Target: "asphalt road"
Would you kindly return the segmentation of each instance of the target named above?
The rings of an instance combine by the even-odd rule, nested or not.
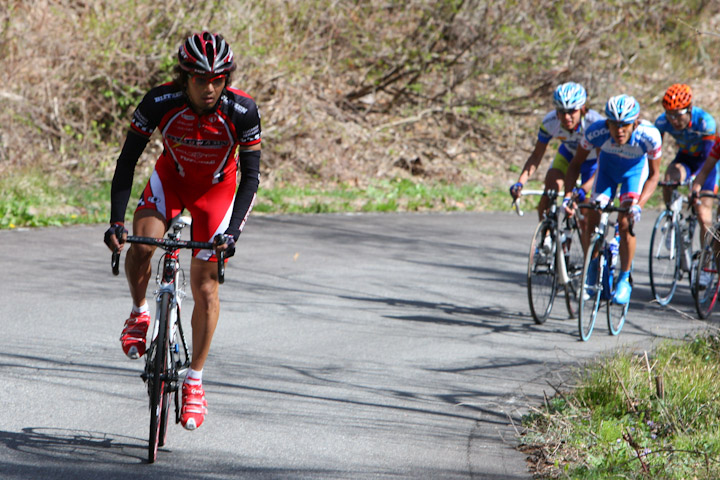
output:
[[[707,325],[695,319],[688,287],[682,285],[670,310],[650,302],[646,255],[654,214],[648,211],[638,228],[639,249],[629,321],[619,337],[608,336],[606,325],[600,321],[589,343],[579,342],[575,320],[568,320],[561,297],[546,325],[536,326],[529,315],[525,286],[526,253],[536,219],[534,214],[421,214],[282,216],[254,216],[248,224],[221,290],[221,319],[204,376],[210,412],[203,427],[192,433],[172,424],[156,465],[145,463],[148,422],[147,396],[140,376],[141,362],[125,359],[117,339],[130,306],[124,278],[110,275],[109,253],[101,241],[104,225],[0,231],[0,362],[4,385],[0,413],[0,479],[206,479],[255,478],[362,479],[366,478],[529,479],[524,455],[514,449],[521,416],[555,386],[566,380],[568,370],[619,347],[643,350],[666,338],[677,338]],[[184,303],[188,330],[192,298]]]

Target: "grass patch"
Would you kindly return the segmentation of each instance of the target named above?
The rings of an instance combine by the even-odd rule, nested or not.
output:
[[[487,190],[475,185],[453,185],[440,182],[434,183],[414,182],[408,179],[394,179],[373,181],[365,188],[344,184],[340,184],[327,187],[304,187],[282,186],[271,189],[260,188],[255,211],[267,213],[328,213],[351,212],[382,212],[465,211],[480,209],[486,202]]]
[[[277,214],[350,213],[359,212],[499,211],[511,212],[511,201],[506,187],[497,186],[489,189],[474,184],[456,185],[440,181],[415,181],[404,177],[390,180],[381,179],[373,181],[365,188],[347,184],[336,184],[300,187],[287,184],[269,188],[260,187],[254,211],[258,213]],[[99,223],[107,223],[110,207],[110,180],[87,184],[76,178],[66,181],[48,179],[48,175],[39,171],[26,171],[11,178],[0,179],[0,189],[3,193],[0,203],[0,229]],[[125,221],[131,221],[134,206],[147,176],[137,173]],[[526,213],[535,211],[539,197],[525,197],[520,205]],[[542,189],[541,181],[531,181],[526,189]],[[661,201],[657,195],[652,200],[659,205]]]
[[[720,335],[706,334],[681,342],[667,342],[659,347],[652,358],[624,351],[588,367],[580,375],[579,384],[570,392],[561,392],[523,418],[525,429],[521,449],[529,453],[537,478],[600,479],[720,479],[720,432],[717,427],[717,420],[720,415],[720,392],[717,388],[717,380],[720,376]]]
[[[110,182],[103,182],[90,186],[73,180],[68,183],[51,179],[41,171],[30,171],[13,177],[0,179],[0,191],[4,192],[0,200],[0,229],[10,229],[21,227],[36,227],[96,223],[107,220],[109,213]]]
[[[326,186],[283,186],[259,189],[255,212],[274,214],[288,213],[295,214],[369,212],[466,211],[509,208],[509,199],[497,191],[490,192],[476,185],[453,185],[442,182],[431,183],[415,182],[408,179],[372,181],[367,188],[341,184]],[[0,180],[0,189],[4,194],[0,201],[0,229],[10,229],[24,227],[56,226],[108,222],[110,207],[110,180],[93,184],[74,181],[67,183],[57,181],[49,183],[46,175],[41,172],[32,171]],[[135,202],[145,182],[144,175],[136,175],[136,180],[127,211],[126,221],[130,220]]]

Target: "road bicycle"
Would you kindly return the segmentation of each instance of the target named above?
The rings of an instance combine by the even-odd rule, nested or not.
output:
[[[527,289],[529,305],[533,319],[538,324],[544,324],[551,312],[559,287],[564,288],[566,308],[571,319],[575,316],[580,286],[583,258],[583,253],[577,221],[575,216],[564,215],[562,220],[559,219],[559,208],[557,204],[558,192],[554,190],[545,191],[523,191],[521,195],[547,195],[550,207],[535,229],[530,248],[527,273]],[[518,214],[523,215],[517,200],[512,203]]]
[[[215,243],[181,240],[182,229],[192,223],[188,217],[180,217],[172,221],[165,238],[128,236],[125,242],[158,246],[164,251],[158,262],[156,277],[157,289],[154,293],[156,302],[156,314],[154,319],[152,339],[145,355],[145,366],[141,377],[146,384],[149,397],[150,419],[148,454],[148,463],[154,463],[157,457],[158,447],[165,446],[171,399],[174,395],[175,417],[175,424],[180,422],[179,388],[181,376],[185,374],[190,364],[190,354],[181,322],[181,304],[185,296],[186,277],[180,265],[180,249],[215,249]],[[224,252],[219,252],[218,257],[218,279],[221,285],[224,281]],[[115,251],[112,255],[111,265],[114,276],[119,274],[119,253]],[[223,243],[224,237],[220,235],[215,238],[219,243]]]
[[[650,241],[649,264],[649,275],[651,290],[657,302],[665,307],[671,301],[679,283],[687,272],[691,292],[694,298],[698,288],[694,284],[696,278],[695,271],[695,265],[700,254],[699,241],[694,240],[698,221],[697,213],[694,204],[689,203],[687,207],[687,213],[683,213],[683,204],[688,202],[687,198],[678,192],[679,182],[659,182],[659,185],[673,188],[670,201],[659,215],[654,225]],[[715,194],[700,194],[701,197],[715,197]]]
[[[718,273],[718,255],[720,252],[720,244],[718,238],[718,232],[720,232],[720,217],[718,217],[712,227],[707,230],[696,265],[696,270],[695,277],[699,279],[694,284],[693,296],[695,301],[697,313],[701,319],[706,319],[710,317],[717,299],[720,288],[720,281]],[[702,274],[707,275],[707,281],[702,286],[699,280]]]
[[[619,270],[618,266],[619,258],[617,247],[619,243],[619,227],[617,217],[611,224],[610,219],[610,213],[622,213],[630,211],[628,207],[616,207],[610,202],[607,206],[603,207],[596,203],[589,203],[579,204],[580,208],[600,210],[601,214],[599,222],[592,236],[585,255],[581,280],[584,291],[579,295],[578,322],[580,338],[584,341],[588,341],[593,331],[598,313],[603,303],[606,304],[609,333],[613,335],[619,334],[624,324],[629,306],[629,302],[623,305],[615,304],[612,300],[615,290]],[[613,231],[613,240],[608,241],[606,235],[608,231]],[[630,229],[630,234],[634,236],[633,226],[631,218]],[[632,275],[629,282],[632,286]]]

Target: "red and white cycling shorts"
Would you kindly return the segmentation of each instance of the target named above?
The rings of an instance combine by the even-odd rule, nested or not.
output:
[[[191,234],[192,240],[202,242],[212,242],[216,234],[225,232],[229,224],[233,208],[236,189],[236,180],[233,175],[216,184],[193,185],[180,176],[156,166],[140,198],[136,212],[141,210],[150,209],[159,212],[167,222],[179,215],[186,209],[192,217]],[[199,259],[216,262],[217,260],[212,250],[193,250],[193,256]]]

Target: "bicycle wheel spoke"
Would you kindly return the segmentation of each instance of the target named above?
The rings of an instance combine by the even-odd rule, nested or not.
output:
[[[603,267],[602,263],[603,257],[595,254],[601,249],[602,241],[601,237],[597,237],[592,240],[587,252],[583,268],[582,279],[582,290],[580,294],[578,313],[578,322],[580,338],[584,341],[589,340],[593,330],[600,305],[602,301],[602,281]]]
[[[557,281],[555,255],[557,244],[554,230],[549,221],[543,221],[537,226],[531,245],[528,262],[527,282],[529,306],[533,317],[536,323],[541,324],[545,322],[551,311],[557,290]]]
[[[649,259],[649,274],[651,289],[656,300],[662,305],[667,305],[671,300],[677,287],[679,277],[680,255],[681,251],[680,238],[677,224],[673,220],[671,212],[667,211],[662,211],[655,224],[652,232]]]
[[[570,230],[572,234],[566,240],[564,247],[566,256],[565,259],[568,282],[565,286],[565,293],[566,305],[569,316],[573,319],[577,314],[577,309],[582,282],[582,273],[584,261],[584,254],[581,241],[580,232],[576,226]]]
[[[611,301],[608,301],[607,310],[607,317],[609,334],[614,335],[619,334],[624,325],[629,307],[629,302],[622,305],[617,304]],[[633,284],[631,277],[630,284]],[[611,292],[614,294],[614,287]]]

